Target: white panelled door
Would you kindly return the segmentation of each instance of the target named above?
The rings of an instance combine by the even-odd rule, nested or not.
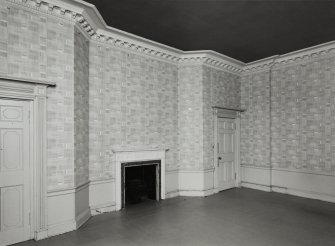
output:
[[[223,190],[228,189],[235,187],[235,181],[236,177],[235,172],[235,150],[236,132],[235,119],[225,118],[218,118],[218,128],[217,132],[218,136],[217,135],[218,143],[218,164],[217,168],[218,192]]]
[[[1,212],[0,217],[0,245],[4,245],[11,244],[31,239],[30,216],[30,175],[29,124],[29,102],[25,101],[5,100],[0,100],[0,208]]]

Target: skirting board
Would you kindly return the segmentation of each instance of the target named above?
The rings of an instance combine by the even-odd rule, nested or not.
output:
[[[101,180],[91,181],[89,189],[90,196],[89,199],[89,204],[92,216],[107,212],[115,211],[116,207],[115,202],[115,180],[113,179],[107,179],[105,180]]]
[[[208,190],[179,190],[179,196],[183,196],[198,197],[205,197],[211,195],[215,193],[214,189],[210,189]]]
[[[179,186],[178,174],[178,170],[171,170],[165,172],[166,176],[165,181],[166,184],[165,185],[166,198],[169,198],[174,197],[173,193],[178,190]]]
[[[49,224],[48,227],[48,237],[59,235],[64,233],[72,231],[77,229],[76,226],[76,221],[74,220],[68,220],[70,221],[65,221],[61,223],[53,224]]]
[[[323,174],[302,172],[298,170],[270,169],[266,167],[259,167],[245,166],[241,165],[242,175],[242,179],[241,186],[244,187],[266,191],[272,191],[297,196],[331,202],[335,202],[335,190],[332,188],[335,187],[335,176]]]
[[[108,212],[116,211],[116,204],[114,203],[108,203],[104,204],[100,204],[93,207],[90,207],[91,215],[93,216]]]
[[[88,182],[75,188],[53,191],[48,191],[48,230],[47,235],[48,237],[57,235],[65,233],[77,229],[81,226],[90,218],[91,214],[88,204],[88,194],[89,182]]]
[[[48,230],[45,230],[41,231],[35,232],[35,236],[34,238],[36,241],[44,239],[48,237]]]
[[[166,194],[166,199],[177,197],[179,196],[179,191],[177,190],[173,191],[171,191],[167,193]]]
[[[76,217],[76,229],[80,228],[84,223],[88,221],[88,220],[91,216],[91,211],[88,207],[85,211],[83,211],[80,215]]]
[[[261,184],[252,183],[244,182],[242,180],[241,185],[241,187],[244,187],[254,189],[270,192],[271,190],[270,186],[265,185]]]
[[[186,195],[191,196],[194,194],[194,196],[203,196],[208,193],[212,193],[208,190],[212,190],[214,185],[213,181],[213,169],[208,169],[210,170],[180,170],[179,173],[179,191],[180,195],[182,194]]]

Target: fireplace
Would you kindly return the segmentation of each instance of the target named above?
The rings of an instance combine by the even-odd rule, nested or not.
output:
[[[121,177],[124,177],[124,171],[128,168],[134,168],[137,166],[143,166],[150,163],[150,165],[154,164],[156,173],[155,177],[157,186],[156,187],[160,186],[154,190],[160,194],[156,195],[156,200],[161,199],[165,200],[165,153],[168,149],[155,149],[133,150],[123,149],[117,150],[113,149],[113,161],[115,164],[115,200],[116,210],[121,210],[124,206],[125,202],[125,198],[124,194],[124,179]],[[130,166],[134,165],[134,167]]]
[[[125,208],[129,204],[139,203],[144,200],[153,200],[160,201],[161,187],[160,183],[161,177],[160,173],[161,165],[161,160],[151,160],[149,161],[131,162],[121,163],[121,208]]]

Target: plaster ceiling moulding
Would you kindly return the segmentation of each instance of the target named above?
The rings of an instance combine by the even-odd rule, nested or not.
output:
[[[243,67],[243,73],[246,74],[250,73],[266,71],[269,70],[274,63],[276,57],[279,57],[277,56],[273,56],[268,58],[263,59],[248,63]]]
[[[324,44],[323,44],[294,52],[286,54],[279,56],[277,60],[276,58],[275,65],[276,67],[281,66],[289,65],[293,63],[298,63],[305,62],[316,59],[319,59],[328,55],[334,55],[335,53],[335,42],[329,42]]]
[[[33,10],[42,12],[63,18],[69,20],[77,22],[82,29],[93,40],[114,45],[120,47],[152,56],[176,63],[183,64],[193,62],[198,62],[236,73],[247,73],[266,70],[273,66],[277,66],[306,61],[310,59],[315,59],[327,55],[335,53],[335,41],[311,47],[286,54],[280,56],[276,56],[275,62],[272,57],[267,58],[246,64],[234,59],[213,51],[195,51],[185,52],[175,48],[152,41],[108,26],[103,19],[99,12],[94,5],[88,3],[80,0],[5,0],[9,3],[14,3],[29,8]]]
[[[244,63],[230,57],[221,54],[210,50],[205,50],[207,51],[195,51],[183,52],[183,53],[180,57],[179,63],[183,65],[190,64],[199,64],[199,63],[217,68],[223,70],[237,74],[241,74]]]
[[[134,51],[148,55],[165,59],[175,62],[179,61],[179,56],[181,51],[170,47],[166,48],[165,46],[146,40],[141,40],[140,36],[135,39],[132,37],[124,36],[122,31],[116,31],[116,29],[109,31],[99,29],[97,32],[97,36],[95,36],[95,40],[97,40],[101,42],[105,42],[116,46]]]
[[[42,12],[42,13],[52,15],[59,18],[74,22],[76,21],[75,18],[77,14],[77,13],[72,11],[72,10],[58,6],[53,4],[48,1],[36,0],[6,0],[7,3],[12,4],[13,4],[25,7],[35,11]]]
[[[309,61],[313,59],[318,59],[325,56],[330,55],[335,55],[335,41],[331,41],[333,42],[329,42],[315,46],[310,47],[296,51],[281,55],[274,56],[256,61],[245,64],[247,65],[243,69],[243,73],[251,73],[264,71],[269,69],[273,66],[274,67],[287,66],[287,65],[301,63]]]
[[[206,51],[206,55],[205,64],[207,64],[216,67],[220,69],[223,69],[227,71],[232,72],[239,74],[241,73],[245,63],[219,53],[212,51]]]

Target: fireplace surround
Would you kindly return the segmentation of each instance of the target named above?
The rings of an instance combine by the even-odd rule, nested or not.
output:
[[[133,202],[142,196],[144,196],[150,199],[159,201],[161,196],[160,194],[161,186],[161,177],[160,173],[161,165],[161,160],[149,160],[151,161],[129,162],[121,163],[121,208],[125,208],[127,203],[127,198]]]
[[[122,164],[129,163],[143,163],[156,162],[160,161],[159,175],[160,177],[159,181],[160,191],[160,199],[165,199],[165,157],[166,149],[149,149],[147,150],[113,150],[114,155],[115,169],[115,196],[116,210],[121,210],[122,208]]]

